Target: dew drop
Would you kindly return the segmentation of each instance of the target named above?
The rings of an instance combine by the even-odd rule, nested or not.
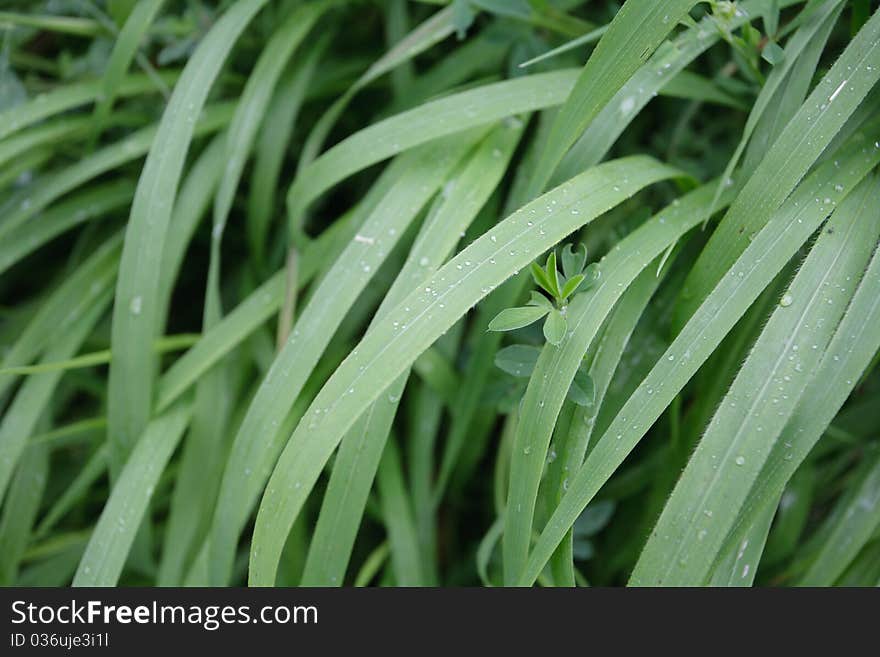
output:
[[[139,315],[142,310],[142,297],[138,295],[132,298],[129,308],[133,315]]]

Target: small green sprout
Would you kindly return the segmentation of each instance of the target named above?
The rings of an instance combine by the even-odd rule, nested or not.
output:
[[[543,332],[545,339],[550,343],[558,346],[562,341],[567,331],[566,311],[570,298],[578,291],[584,291],[593,286],[599,277],[598,265],[594,263],[586,267],[587,255],[586,245],[581,244],[576,252],[569,243],[563,250],[561,255],[563,274],[561,278],[557,267],[557,258],[555,250],[550,253],[543,268],[535,262],[531,263],[531,274],[536,284],[546,295],[534,290],[526,306],[506,309],[497,315],[489,324],[489,331],[509,331],[525,327],[545,317]]]
[[[748,21],[739,30],[739,35],[733,33],[731,23],[738,16],[743,15],[736,2],[721,0],[711,0],[712,17],[721,36],[733,49],[734,59],[741,70],[759,84],[763,84],[765,79],[760,67],[759,59],[763,59],[773,66],[778,66],[784,59],[784,51],[774,39],[778,26],[778,15],[779,9],[776,3],[771,4],[764,13],[763,19],[766,35]]]

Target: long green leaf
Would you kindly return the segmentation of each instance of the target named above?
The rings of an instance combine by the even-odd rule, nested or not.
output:
[[[25,450],[28,438],[32,433],[51,400],[63,372],[54,371],[31,377],[22,385],[0,422],[0,502],[7,490],[13,470]],[[111,298],[109,286],[104,286],[102,294],[93,301],[92,305],[70,324],[62,337],[56,339],[51,347],[45,353],[44,360],[51,362],[71,357],[80,347],[100,317],[104,313]]]
[[[727,545],[741,543],[748,526],[744,520],[779,499],[787,482],[817,443],[848,397],[873,354],[880,348],[880,294],[880,251],[876,251],[851,302],[849,310],[841,321],[791,419],[775,444],[740,513],[737,523],[730,532],[726,541]]]
[[[0,521],[0,553],[3,557],[0,561],[0,583],[5,586],[12,586],[15,582],[20,562],[32,533],[32,526],[37,515],[48,478],[49,464],[48,451],[44,445],[28,451],[19,462]]]
[[[352,135],[327,151],[300,171],[288,194],[288,211],[296,233],[308,206],[327,190],[357,171],[426,142],[505,118],[541,109],[562,103],[572,87],[576,72],[568,70],[542,74],[486,85],[426,103],[418,107],[374,124]]]
[[[536,169],[536,173],[531,183],[529,196],[534,197],[546,187],[564,155],[590,123],[663,41],[670,32],[695,4],[696,0],[658,0],[650,3],[628,0],[617,13],[580,74],[572,91],[556,118]]]
[[[101,95],[104,83],[100,80],[95,80],[67,85],[35,96],[25,104],[0,112],[0,140],[4,140],[16,132],[50,117],[93,101]],[[156,90],[155,82],[148,76],[141,74],[134,74],[123,78],[118,87],[118,96],[125,97],[137,95]],[[165,73],[159,78],[166,83],[172,83],[177,77],[177,73]]]
[[[875,449],[867,458],[860,475],[829,518],[826,526],[821,530],[826,536],[818,553],[814,558],[808,570],[797,584],[803,586],[831,586],[839,578],[880,526],[880,459]]]
[[[711,294],[679,334],[639,387],[629,398],[593,449],[586,462],[571,480],[569,489],[550,519],[517,582],[521,584],[531,584],[581,511],[639,441],[645,433],[765,287],[849,191],[880,159],[880,148],[865,148],[866,137],[862,135],[840,159],[826,164],[803,183],[748,246],[736,264],[720,281]]]
[[[76,163],[44,178],[34,183],[34,189],[23,189],[24,195],[0,225],[0,235],[5,238],[6,234],[26,222],[63,195],[100,175],[141,157],[149,150],[156,134],[156,129],[151,126],[140,130]],[[196,126],[195,133],[200,134],[213,131],[228,122],[231,115],[229,106],[222,105],[209,108]]]
[[[266,44],[248,80],[229,127],[226,145],[226,166],[214,201],[215,226],[223,226],[231,209],[235,192],[256,134],[278,81],[289,58],[308,34],[319,17],[332,5],[328,1],[302,5],[292,12],[278,28]]]
[[[165,0],[144,0],[137,3],[117,36],[104,73],[102,89],[92,117],[94,134],[98,135],[106,123],[122,81],[131,64],[144,37],[164,4]]]
[[[245,0],[232,6],[212,28],[189,61],[164,112],[138,183],[127,228],[115,297],[112,328],[112,348],[115,354],[109,371],[108,434],[111,446],[111,464],[117,472],[147,423],[151,410],[156,364],[149,345],[159,325],[158,312],[160,271],[163,250],[184,161],[194,133],[194,126],[215,80],[238,37],[266,0]]]
[[[563,445],[551,449],[554,467],[548,470],[546,495],[551,508],[558,503],[568,486],[567,477],[577,470],[583,462],[596,426],[597,416],[611,381],[631,336],[649,301],[663,279],[649,266],[629,286],[606,321],[600,335],[586,355],[590,359],[589,372],[595,391],[595,400],[592,406],[574,409],[574,413]],[[571,531],[554,556],[550,566],[556,586],[566,585],[574,586],[575,576],[573,565],[573,534]]]
[[[2,369],[6,370],[31,364],[34,358],[38,357],[57,334],[59,326],[76,321],[90,310],[106,293],[113,283],[120,250],[120,236],[108,240],[80,265],[53,291],[46,298],[37,311],[20,332],[15,341],[7,350],[2,361]],[[0,397],[6,394],[18,378],[11,375],[0,377]]]
[[[811,81],[816,62],[823,49],[826,40],[842,9],[841,0],[828,0],[819,8],[808,13],[808,18],[786,45],[784,58],[781,64],[773,69],[756,100],[751,110],[740,140],[724,171],[716,196],[720,196],[724,186],[731,177],[747,144],[773,101],[781,105],[778,91],[786,92],[785,86],[795,84],[802,62],[807,62],[801,77],[805,86]],[[795,100],[803,101],[803,97],[797,92]],[[808,56],[801,56],[806,52]]]
[[[387,445],[378,469],[378,477],[377,481],[386,524],[388,531],[391,560],[396,586],[417,586],[423,584],[424,578],[422,566],[419,560],[419,552],[414,521],[404,485],[399,451],[393,440]]]
[[[279,180],[284,159],[298,115],[316,71],[318,63],[329,43],[325,40],[309,50],[302,59],[298,58],[297,65],[277,83],[277,89],[264,117],[255,149],[255,157],[248,199],[248,235],[253,252],[260,262],[264,261],[267,236],[280,185]]]
[[[281,423],[346,313],[406,229],[470,148],[478,133],[452,143],[444,142],[408,154],[395,163],[401,174],[316,289],[262,383],[235,438],[215,512],[211,543],[211,572],[215,582],[228,580],[237,540],[249,512],[270,473],[285,438],[277,433]]]
[[[356,94],[366,86],[450,35],[454,29],[453,12],[449,7],[434,14],[393,47],[382,57],[371,65],[324,114],[312,129],[300,155],[300,165],[301,169],[315,160],[333,126]]]
[[[528,554],[538,490],[554,426],[569,389],[586,351],[615,305],[628,287],[648,265],[693,226],[695,217],[708,208],[712,198],[712,189],[704,186],[669,206],[625,239],[599,263],[601,275],[596,286],[588,292],[577,295],[567,308],[568,333],[557,347],[548,343],[543,349],[530,379],[522,404],[512,449],[510,483],[503,541],[505,584],[515,584],[525,565]]]
[[[43,212],[38,220],[24,223],[6,234],[0,244],[0,274],[4,273],[12,266],[60,234],[78,225],[95,220],[103,220],[130,201],[135,186],[129,180],[120,180],[89,188]]]
[[[880,78],[880,11],[876,13],[849,44],[831,69],[819,83],[774,143],[724,217],[689,275],[682,293],[682,303],[679,312],[681,322],[690,315],[748,245],[750,237],[763,227],[776,210],[801,180]]]
[[[304,585],[337,585],[342,583],[354,541],[383,450],[407,378],[404,374],[388,388],[384,397],[375,402],[343,439],[331,476],[312,539],[302,581]],[[477,151],[448,183],[411,250],[406,263],[376,313],[373,324],[377,324],[415,287],[421,284],[442,264],[499,181],[522,133],[522,125],[505,125],[494,130],[480,146]]]
[[[395,378],[476,302],[564,236],[647,185],[678,173],[647,158],[627,158],[596,167],[522,208],[470,245],[409,296],[365,338],[336,371],[313,402],[282,453],[260,506],[252,547],[249,581],[258,585],[273,585],[279,556],[291,524],[325,464],[343,436],[361,414]],[[380,372],[367,386],[365,375]]]
[[[870,178],[851,194],[828,220],[834,232],[823,232],[769,320],[711,422],[668,501],[631,576],[631,583],[639,585],[692,585],[701,583],[708,573],[743,500],[761,470],[771,448],[807,386],[808,373],[814,371],[856,288],[847,284],[861,275],[880,235],[880,223],[869,221],[868,210],[880,202],[880,190]]]
[[[118,581],[156,486],[189,421],[190,407],[183,403],[150,422],[122,470],[92,534],[73,581],[73,586],[114,586]]]

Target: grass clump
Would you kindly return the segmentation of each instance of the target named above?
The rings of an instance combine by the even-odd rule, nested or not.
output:
[[[880,9],[862,0],[552,2],[273,0],[158,2],[12,2],[4,13],[0,70],[0,346],[0,577],[6,585],[671,585],[876,585],[880,580],[880,378],[875,367],[880,349],[880,176]]]

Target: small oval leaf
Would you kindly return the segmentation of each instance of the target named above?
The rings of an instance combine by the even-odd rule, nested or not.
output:
[[[502,311],[491,321],[488,327],[488,331],[508,331],[513,330],[527,326],[538,320],[548,313],[548,308],[529,306],[525,307],[510,308]]]
[[[579,274],[581,274],[586,263],[587,257],[587,246],[581,243],[577,247],[576,252],[570,243],[565,245],[561,257],[564,276],[570,279]]]
[[[567,394],[567,398],[577,405],[583,407],[592,407],[595,403],[596,394],[593,380],[587,371],[583,363],[575,375]]]
[[[506,347],[498,351],[495,357],[495,365],[502,370],[515,377],[530,377],[534,369],[541,351],[539,347],[528,345],[518,344]]]
[[[567,331],[567,323],[563,315],[558,311],[554,310],[553,312],[549,313],[543,327],[543,332],[545,337],[549,343],[555,346],[559,345],[562,341]]]

